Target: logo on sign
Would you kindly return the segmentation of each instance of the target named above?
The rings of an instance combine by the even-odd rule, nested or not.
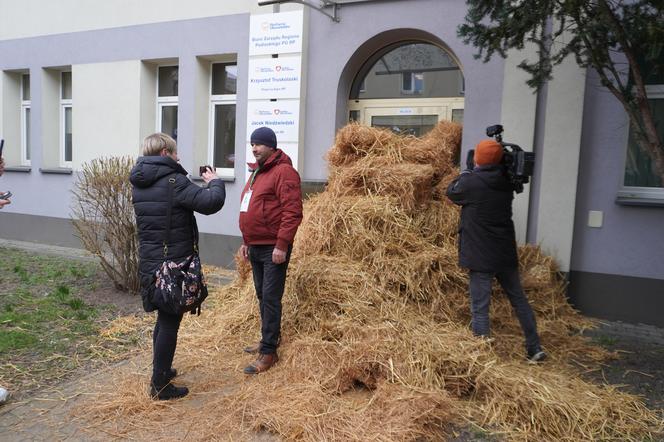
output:
[[[290,25],[284,22],[276,22],[274,23],[270,23],[269,28],[272,30],[278,30],[289,29],[290,27]]]
[[[261,29],[264,31],[268,31],[270,27],[270,24],[267,22],[262,22],[261,25]]]

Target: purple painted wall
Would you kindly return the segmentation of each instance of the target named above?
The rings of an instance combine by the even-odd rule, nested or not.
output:
[[[184,167],[191,171],[193,166],[194,88],[193,74],[196,55],[238,53],[238,77],[246,80],[249,14],[236,15],[125,27],[5,41],[0,42],[0,70],[30,69],[32,89],[32,120],[33,160],[31,174],[8,173],[3,178],[3,186],[15,190],[22,190],[6,211],[64,218],[69,218],[70,190],[75,177],[71,175],[48,175],[38,172],[41,165],[41,77],[43,68],[88,63],[167,58],[178,58],[180,67],[179,128],[178,142]],[[336,130],[345,123],[347,91],[359,66],[350,66],[349,61],[360,46],[380,33],[408,28],[419,35],[431,35],[436,42],[444,42],[460,61],[466,80],[466,99],[464,144],[467,149],[483,136],[486,125],[499,120],[502,89],[503,62],[499,58],[486,65],[472,58],[474,50],[460,42],[456,36],[456,28],[463,20],[466,8],[464,3],[454,0],[413,0],[349,5],[341,9],[341,23],[335,23],[325,16],[307,8],[304,12],[310,20],[306,65],[307,76],[303,180],[324,180],[328,176],[324,155],[333,142]],[[220,217],[201,219],[201,230],[210,233],[237,235],[238,195],[242,182],[227,184],[227,204]],[[236,151],[238,155],[236,175],[241,182],[243,174],[247,91],[247,81],[239,81],[237,99]],[[395,41],[411,38],[416,34],[397,31],[391,34],[390,40],[374,42],[374,50]],[[35,206],[33,196],[46,187],[53,190],[51,197]]]
[[[345,5],[340,10],[341,23],[335,23],[323,15],[315,12],[310,12],[310,25],[307,70],[308,83],[306,99],[305,167],[303,179],[324,179],[327,175],[327,165],[322,157],[332,144],[336,130],[347,121],[345,110],[350,84],[359,66],[347,66],[358,49],[366,42],[383,33],[387,34],[382,46],[428,33],[445,44],[459,60],[465,77],[464,149],[470,148],[480,139],[485,137],[485,127],[499,120],[501,106],[503,75],[503,60],[497,58],[486,64],[473,58],[474,49],[463,44],[456,36],[457,26],[462,23],[466,10],[465,3],[457,0],[413,0],[407,1]],[[373,47],[366,50],[380,49],[380,40]],[[398,38],[395,34],[393,30],[403,30]]]
[[[583,121],[582,142],[577,195],[571,268],[575,271],[611,274],[658,279],[664,279],[664,207],[640,207],[619,205],[614,201],[623,181],[624,164],[628,133],[628,123],[626,115],[617,99],[599,84],[598,75],[590,70],[587,80]],[[590,210],[604,211],[603,227],[599,228],[587,227],[588,214]]]
[[[32,173],[6,173],[2,178],[2,189],[11,189],[14,195],[12,203],[4,212],[11,212],[63,218],[70,217],[71,190],[76,175],[56,175],[39,173],[42,164],[42,102],[41,79],[43,68],[90,63],[167,58],[178,58],[180,67],[180,90],[178,116],[178,145],[183,166],[188,170],[193,170],[194,110],[194,68],[197,56],[236,53],[238,58],[238,76],[246,79],[249,31],[249,13],[217,17],[134,26],[4,41],[0,41],[0,70],[30,69],[31,81],[31,103]],[[217,217],[201,217],[201,231],[223,234],[239,235],[237,216],[239,209],[239,194],[243,183],[227,183],[228,200],[223,211],[224,223]],[[244,145],[246,121],[247,81],[238,81],[236,150],[238,154],[236,176],[243,177]],[[48,198],[41,197],[45,188],[50,190]]]
[[[11,189],[15,196],[12,203],[0,213],[0,231],[17,239],[61,243],[63,232],[67,232],[73,175],[40,174],[42,142],[42,102],[41,79],[43,68],[87,63],[178,58],[180,66],[179,130],[180,155],[185,169],[193,169],[192,145],[194,138],[194,80],[196,56],[235,53],[238,57],[238,81],[236,132],[236,182],[227,184],[227,203],[220,215],[200,218],[201,231],[221,243],[217,263],[228,264],[238,234],[237,219],[245,156],[249,14],[233,15],[5,41],[0,41],[0,70],[30,69],[32,92],[32,125],[33,160],[31,173],[7,172],[2,178],[0,190]],[[336,130],[347,122],[346,109],[350,85],[364,60],[383,46],[407,39],[419,39],[446,46],[460,62],[466,85],[463,149],[467,150],[483,137],[486,126],[500,121],[504,64],[498,57],[486,64],[473,58],[474,50],[457,39],[456,31],[466,12],[465,2],[458,0],[402,0],[349,4],[340,8],[341,23],[334,23],[328,17],[305,7],[305,16],[309,22],[307,47],[303,65],[306,72],[305,112],[303,148],[304,167],[301,173],[304,180],[324,180],[328,176],[324,155],[333,142]],[[591,72],[587,79],[571,265],[572,274],[581,274],[578,299],[592,306],[608,304],[596,300],[597,293],[604,295],[620,284],[613,295],[615,300],[632,303],[633,278],[645,278],[642,292],[652,298],[643,304],[650,310],[654,299],[660,300],[659,282],[664,281],[664,208],[622,206],[614,203],[621,184],[628,129],[626,116],[617,100],[599,85],[596,74]],[[604,212],[604,225],[600,228],[588,228],[587,219],[590,209]],[[537,208],[539,192],[556,189],[540,189],[536,176],[531,198],[532,207]],[[619,316],[628,308],[616,303],[609,314]],[[604,288],[594,278],[606,283],[605,274],[618,275]],[[534,146],[541,146],[543,133],[537,129]],[[544,93],[537,102],[541,110],[545,107],[546,98]],[[538,114],[537,128],[543,128],[544,114]],[[531,227],[538,214],[531,211]],[[640,313],[633,318],[640,320],[648,315]],[[40,234],[38,238],[33,233],[37,228]],[[537,232],[529,231],[529,239]]]

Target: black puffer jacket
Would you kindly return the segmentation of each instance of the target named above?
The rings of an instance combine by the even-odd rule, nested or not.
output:
[[[225,187],[223,181],[216,179],[210,182],[207,188],[203,188],[190,181],[184,168],[169,157],[155,156],[139,157],[131,172],[130,181],[133,186],[133,202],[137,223],[139,243],[139,270],[145,311],[155,310],[155,306],[150,303],[146,292],[153,289],[155,272],[164,259],[164,242],[166,230],[169,184],[169,178],[175,178],[171,219],[171,228],[167,259],[178,261],[192,254],[194,241],[197,228],[193,211],[208,215],[218,212],[223,206],[225,199]]]
[[[505,175],[501,166],[489,165],[465,171],[448,186],[447,195],[455,204],[462,206],[459,234],[459,261],[461,266],[479,272],[495,272],[517,267],[518,263],[514,227],[512,215],[513,187]]]

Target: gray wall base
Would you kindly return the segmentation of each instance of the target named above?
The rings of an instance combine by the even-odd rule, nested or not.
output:
[[[218,266],[229,269],[235,269],[234,255],[242,243],[242,238],[234,236],[204,233],[200,233],[199,238],[199,251],[203,264],[209,264]]]
[[[82,245],[79,239],[75,235],[74,227],[69,219],[4,212],[0,214],[0,238],[21,241],[45,244],[66,247],[83,249]]]
[[[664,328],[664,280],[585,272],[572,271],[569,275],[570,284],[568,290],[568,294],[572,305],[586,315],[598,318],[637,324],[646,324]]]
[[[664,328],[664,317],[661,313],[664,309],[664,280],[584,272],[573,271],[568,274],[570,283],[568,293],[572,305],[586,315],[598,318],[635,324],[642,323]],[[75,236],[75,231],[69,219],[4,212],[0,214],[0,238],[21,241],[82,249],[81,241]],[[235,268],[234,255],[242,242],[241,237],[204,233],[200,233],[200,251],[203,262],[225,268]]]
[[[5,212],[0,214],[0,238],[10,240],[20,241],[64,247],[82,249],[83,247],[80,241],[75,235],[75,230],[69,219],[42,216],[19,214]],[[201,233],[199,241],[201,258],[204,264],[210,264],[235,269],[234,256],[242,242],[241,237]]]

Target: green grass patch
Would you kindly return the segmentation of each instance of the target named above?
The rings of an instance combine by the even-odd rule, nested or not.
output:
[[[86,307],[84,301],[78,298],[74,298],[69,300],[66,304],[73,310],[80,310]]]
[[[60,257],[41,255],[0,247],[0,384],[22,394],[27,394],[35,388],[59,382],[74,369],[83,366],[93,366],[99,362],[121,358],[133,349],[139,342],[140,331],[127,335],[125,340],[107,339],[99,331],[122,310],[110,300],[100,305],[99,293],[96,297],[94,293],[101,284],[107,290],[105,282],[106,276],[97,263]]]
[[[6,351],[33,347],[38,343],[38,339],[34,334],[27,331],[19,330],[4,330],[0,335],[0,354]]]
[[[600,335],[595,338],[595,341],[599,344],[606,347],[608,346],[609,347],[614,345],[617,344],[618,340],[616,337],[608,336],[604,335]]]

